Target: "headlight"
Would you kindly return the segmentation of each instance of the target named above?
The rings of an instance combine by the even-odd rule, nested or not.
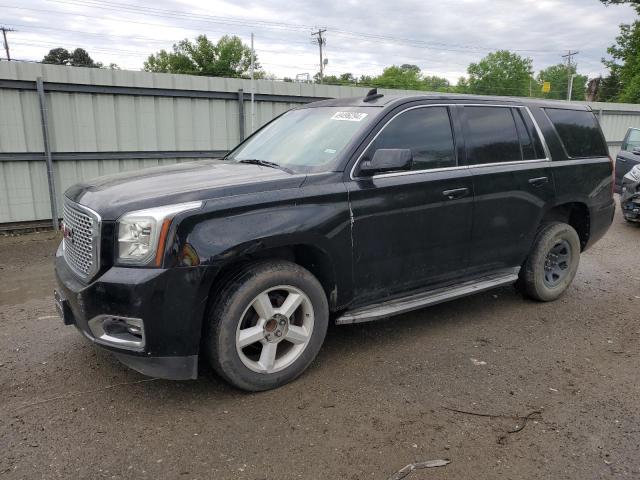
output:
[[[164,244],[172,218],[179,213],[200,208],[203,202],[190,202],[130,212],[122,216],[118,222],[118,263],[125,264],[146,265],[155,260],[155,264],[159,265]]]
[[[636,182],[640,182],[640,164],[635,166],[624,176]]]

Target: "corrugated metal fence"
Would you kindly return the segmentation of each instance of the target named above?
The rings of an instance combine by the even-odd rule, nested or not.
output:
[[[43,133],[40,98],[44,99],[58,211],[64,190],[74,183],[101,175],[221,155],[237,144],[243,136],[281,113],[297,105],[320,99],[364,95],[366,88],[266,81],[255,81],[255,116],[250,115],[250,84],[248,80],[53,66],[18,62],[0,62],[0,224],[51,219],[45,145]],[[628,126],[640,127],[640,106],[623,104],[592,104],[592,108],[599,114],[612,154],[616,154]],[[36,83],[41,77],[44,94],[39,98]],[[396,93],[411,93],[407,91],[392,91]]]

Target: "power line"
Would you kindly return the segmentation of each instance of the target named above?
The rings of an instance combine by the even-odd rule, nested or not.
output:
[[[4,42],[4,47],[6,54],[7,61],[11,61],[9,45],[7,38],[7,32],[12,32],[16,31],[14,29],[3,26],[0,29],[2,31]]]
[[[325,29],[317,29],[319,31],[311,33],[312,37],[318,36],[313,40],[319,45],[320,67],[320,83],[323,83],[324,64],[323,55],[323,48],[326,44],[326,38],[323,38],[322,34],[327,31]]]
[[[69,4],[99,9],[133,13],[173,19],[179,18],[200,23],[217,23],[254,28],[262,28],[294,31],[299,30],[307,30],[311,27],[307,25],[279,22],[271,22],[255,20],[247,20],[230,17],[213,16],[204,14],[193,14],[176,11],[138,6],[134,6],[115,2],[90,0],[48,0],[55,3]],[[362,39],[383,40],[393,43],[407,45],[419,48],[427,47],[434,50],[461,52],[466,52],[470,50],[485,51],[493,51],[497,48],[478,45],[465,45],[451,44],[390,36],[335,28],[330,28],[334,34]],[[95,19],[95,17],[72,12],[63,12],[56,10],[37,9],[7,5],[0,5],[7,8],[16,8],[24,10],[47,12],[65,15],[75,15]],[[550,53],[557,50],[520,49],[510,48],[511,52]],[[132,23],[146,23],[119,19],[117,20]],[[167,27],[167,25],[154,24],[160,26]]]

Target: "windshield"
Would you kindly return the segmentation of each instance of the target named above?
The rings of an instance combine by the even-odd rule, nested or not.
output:
[[[227,158],[239,162],[251,162],[278,167],[298,173],[307,173],[329,171],[335,166],[338,156],[356,134],[369,124],[380,109],[376,107],[317,107],[289,111],[263,128],[230,154]]]

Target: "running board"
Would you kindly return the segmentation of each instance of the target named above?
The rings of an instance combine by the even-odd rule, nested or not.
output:
[[[440,288],[411,295],[401,298],[387,301],[349,311],[335,320],[338,325],[364,322],[378,320],[419,309],[429,306],[481,292],[497,287],[514,283],[518,278],[519,267],[470,281],[460,284]]]

